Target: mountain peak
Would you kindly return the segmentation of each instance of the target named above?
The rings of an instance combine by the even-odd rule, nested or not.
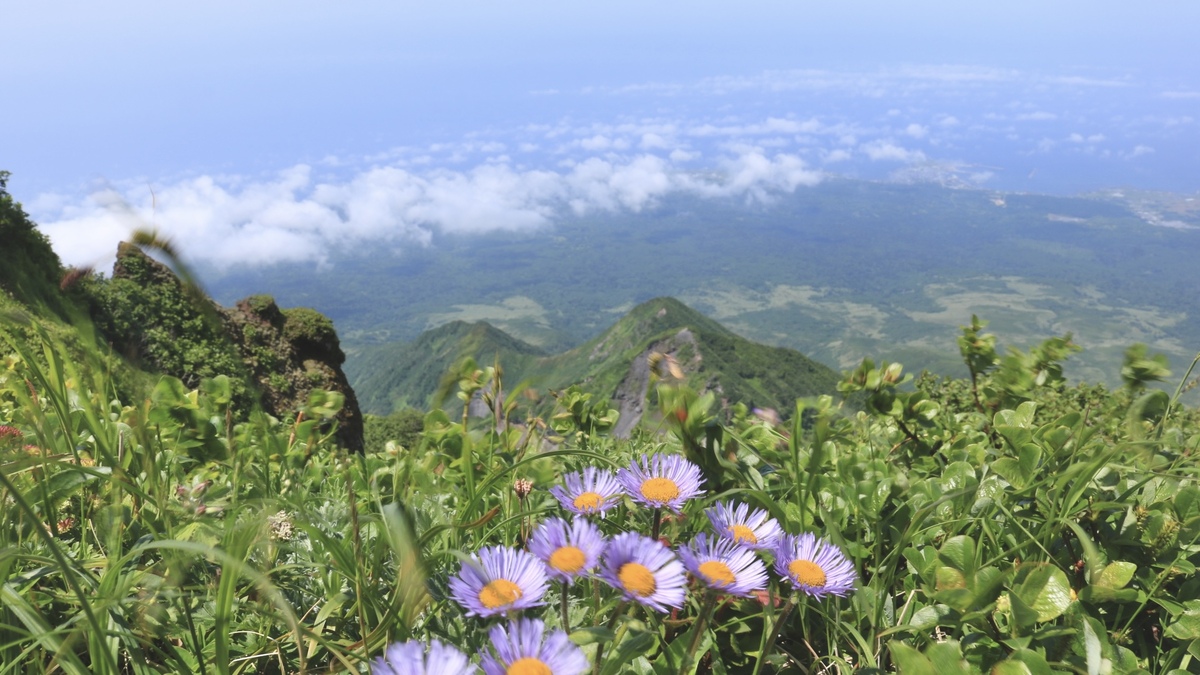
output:
[[[507,383],[526,380],[543,389],[561,389],[575,383],[598,396],[612,399],[625,415],[619,431],[628,432],[640,421],[649,389],[651,358],[668,358],[692,388],[719,391],[726,402],[789,409],[795,398],[835,392],[838,374],[793,350],[752,343],[673,297],[657,297],[636,306],[593,340],[561,354],[548,355],[488,324],[455,322],[426,331],[413,343],[384,345],[363,351],[353,362],[358,365],[350,377],[366,411],[385,414],[402,406],[425,407],[445,372],[468,355],[483,365],[498,361],[505,369]]]

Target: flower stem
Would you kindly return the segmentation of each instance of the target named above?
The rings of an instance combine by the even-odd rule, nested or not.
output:
[[[752,675],[758,675],[762,665],[773,649],[780,630],[788,618],[795,605],[795,597],[793,594],[788,600],[775,622],[760,653],[755,665]],[[765,619],[765,609],[764,611],[764,621]]]
[[[564,582],[561,587],[561,608],[562,630],[570,634],[569,611],[569,597],[568,592],[569,586]]]
[[[653,514],[653,518],[651,540],[658,541],[660,532],[661,520],[661,507],[655,507]]]
[[[688,649],[681,662],[679,675],[686,675],[695,660],[695,653],[699,645],[707,623],[715,607],[718,597],[716,591],[709,589],[706,593],[705,600],[700,612],[695,621],[692,638]]]
[[[628,604],[628,600],[623,600],[618,605],[614,611],[612,617],[607,626],[610,631],[614,628]],[[604,647],[605,642],[600,642],[597,647],[596,658],[594,666],[594,675],[600,675],[603,661]],[[614,638],[614,645],[616,641]]]

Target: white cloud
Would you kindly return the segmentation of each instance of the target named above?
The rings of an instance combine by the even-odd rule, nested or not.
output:
[[[905,128],[905,133],[911,137],[919,139],[925,137],[928,133],[928,128],[916,123],[911,123]]]
[[[891,142],[879,140],[864,144],[860,148],[872,161],[891,161],[910,162],[921,161],[926,158],[923,152],[906,149]]]
[[[1017,120],[1030,121],[1050,121],[1059,119],[1057,114],[1044,111],[1036,111],[1032,113],[1025,113],[1017,115]]]
[[[606,156],[563,161],[564,170],[519,170],[499,160],[466,170],[432,169],[420,174],[398,166],[371,167],[340,181],[315,179],[312,168],[300,164],[263,179],[202,176],[172,183],[154,190],[136,186],[123,192],[108,188],[78,200],[50,194],[33,201],[51,214],[41,226],[66,264],[98,265],[111,261],[117,242],[128,238],[133,230],[156,228],[190,259],[226,266],[326,260],[331,250],[385,244],[392,246],[428,245],[436,232],[467,234],[499,230],[533,230],[550,226],[565,208],[577,213],[593,211],[641,211],[669,193],[686,193],[706,198],[742,196],[750,200],[769,201],[772,194],[819,182],[823,174],[807,167],[800,157],[786,153],[768,154],[758,147],[739,147],[716,160],[720,171],[695,174],[674,165],[698,155],[676,150],[668,159],[652,154],[623,157]]]
[[[1130,159],[1154,153],[1155,149],[1149,146],[1139,144],[1135,146],[1133,150],[1121,153],[1121,156],[1126,159]]]
[[[613,147],[613,142],[610,138],[598,134],[592,137],[580,140],[579,145],[585,150],[589,151],[606,150]]]
[[[666,149],[670,147],[666,140],[660,135],[656,133],[644,133],[639,144],[639,147],[646,150],[661,149]]]
[[[851,153],[843,149],[836,149],[826,153],[823,158],[824,163],[834,163],[851,160],[852,156]]]

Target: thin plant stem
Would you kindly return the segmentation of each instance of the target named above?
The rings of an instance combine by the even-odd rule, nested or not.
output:
[[[695,621],[692,638],[687,651],[681,662],[679,675],[685,675],[695,660],[695,653],[699,645],[707,623],[715,607],[718,596],[716,591],[709,589],[706,593],[705,600],[700,612]]]
[[[1197,365],[1200,364],[1200,353],[1197,354],[1182,378],[1173,395],[1169,401],[1167,409],[1163,414],[1159,421],[1156,431],[1156,439],[1160,438],[1165,429],[1166,421],[1175,405],[1178,401],[1191,374]]]
[[[623,600],[614,611],[612,617],[607,626],[608,630],[612,630],[624,612],[628,604],[628,600]],[[603,662],[604,646],[605,642],[599,642],[597,648],[596,657],[594,665],[594,675],[600,675]]]
[[[570,632],[569,611],[569,597],[568,592],[569,586],[564,582],[561,587],[561,604],[560,604],[562,624],[562,630],[569,633]]]
[[[752,675],[758,675],[764,662],[773,649],[781,628],[788,618],[795,605],[795,597],[793,594],[788,600],[772,627],[765,644],[756,662]]]
[[[653,518],[651,539],[658,542],[661,526],[661,507],[655,507],[653,514]]]
[[[594,618],[594,626],[599,626],[599,619],[600,601],[601,603],[599,581],[595,578],[592,579],[593,601],[593,609],[592,614]]]

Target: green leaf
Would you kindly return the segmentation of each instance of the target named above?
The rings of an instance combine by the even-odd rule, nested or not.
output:
[[[940,675],[971,675],[972,669],[964,658],[959,643],[954,641],[947,641],[933,644],[925,651],[925,655],[934,667],[936,673]]]
[[[914,648],[900,642],[894,641],[887,645],[900,675],[938,675],[931,660]]]
[[[1082,625],[1082,630],[1088,675],[1099,675],[1102,663],[1101,650],[1101,642],[1096,632],[1093,628],[1090,621],[1085,616]]]
[[[1123,588],[1131,581],[1137,569],[1135,564],[1127,562],[1113,562],[1105,567],[1097,578],[1092,583],[1098,587],[1116,590]]]
[[[1037,476],[1042,454],[1040,446],[1027,441],[1019,446],[1018,458],[1005,457],[998,459],[991,464],[994,472],[1001,476],[1017,489],[1023,489],[1029,486]]]
[[[580,646],[591,644],[611,641],[616,634],[613,630],[603,627],[596,626],[577,629],[570,634],[571,641]]]
[[[644,654],[654,647],[657,641],[655,635],[647,631],[642,630],[636,631],[630,630],[625,639],[620,643],[615,652],[607,657],[605,666],[600,675],[619,675],[626,664],[635,658]]]
[[[908,625],[910,629],[918,631],[925,631],[930,629],[937,625],[942,624],[947,619],[955,614],[955,611],[947,605],[943,604],[936,604],[923,607],[914,613]]]
[[[1024,629],[1030,628],[1037,623],[1038,616],[1037,611],[1030,606],[1030,604],[1021,599],[1021,597],[1015,593],[1007,594],[1014,623],[1016,627]]]
[[[1177,617],[1175,621],[1168,626],[1165,632],[1166,636],[1174,639],[1183,640],[1191,640],[1200,639],[1200,609],[1193,608],[1189,608]]]
[[[996,664],[990,671],[990,675],[1031,675],[1031,672],[1026,665],[1018,661],[1007,660]]]
[[[962,572],[965,577],[973,576],[976,562],[976,543],[970,536],[960,535],[947,540],[939,550],[939,557],[944,564]]]
[[[1025,401],[1018,406],[1016,410],[1002,410],[996,413],[994,420],[994,424],[998,427],[1002,425],[1011,426],[1027,429],[1031,427],[1033,422],[1037,407],[1036,403],[1032,401]]]
[[[1015,608],[1015,598],[1020,598],[1021,602],[1036,612],[1038,622],[1049,622],[1061,615],[1071,603],[1071,589],[1065,573],[1057,567],[1049,564],[1033,565],[1027,574],[1022,568],[1018,583],[1013,590]]]
[[[1031,675],[1053,675],[1053,672],[1046,660],[1040,653],[1029,649],[1019,649],[1010,656],[1010,660],[1023,664]]]
[[[1140,592],[1135,589],[1123,589],[1115,590],[1098,586],[1086,586],[1079,593],[1079,599],[1084,602],[1095,604],[1107,602],[1134,602],[1139,600]]]

